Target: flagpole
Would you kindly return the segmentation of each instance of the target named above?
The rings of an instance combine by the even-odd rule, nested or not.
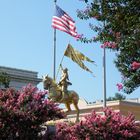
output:
[[[106,49],[104,46],[103,51],[103,106],[105,109],[106,105]]]
[[[103,106],[105,109],[106,105],[106,49],[104,46],[103,51]],[[105,21],[104,23],[104,28],[105,26]]]
[[[56,74],[55,76],[56,72],[56,29],[54,27],[54,40],[53,53],[53,78],[55,81],[56,78]],[[56,5],[57,0],[54,0],[54,5]]]
[[[103,50],[103,106],[105,109],[106,105],[106,47],[104,47]],[[102,7],[102,13],[104,13],[104,8],[105,0],[103,0]],[[105,20],[103,23],[104,29],[105,27]]]

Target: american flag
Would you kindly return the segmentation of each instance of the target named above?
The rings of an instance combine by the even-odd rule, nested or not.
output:
[[[52,27],[59,30],[63,31],[69,34],[74,37],[77,37],[77,34],[74,20],[64,11],[58,6],[56,5],[55,9],[55,13],[52,19]]]

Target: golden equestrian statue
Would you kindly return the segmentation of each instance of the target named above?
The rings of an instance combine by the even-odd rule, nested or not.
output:
[[[62,75],[60,80],[58,84],[51,78],[48,76],[43,77],[43,83],[44,89],[48,90],[49,91],[48,96],[48,98],[55,102],[60,103],[64,103],[67,109],[67,112],[70,112],[71,110],[71,109],[70,105],[73,104],[75,108],[77,113],[76,122],[80,121],[79,120],[79,109],[78,105],[79,97],[77,93],[75,91],[71,90],[67,90],[68,85],[72,85],[71,84],[68,80],[69,80],[68,75],[68,69],[66,68],[64,69],[62,69]]]

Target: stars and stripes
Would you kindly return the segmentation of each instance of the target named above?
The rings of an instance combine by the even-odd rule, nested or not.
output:
[[[58,6],[56,4],[55,9],[55,13],[52,19],[52,27],[56,29],[60,30],[69,34],[74,37],[77,37],[77,34],[74,20],[64,11]]]

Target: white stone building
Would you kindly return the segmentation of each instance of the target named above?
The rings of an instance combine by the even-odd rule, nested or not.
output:
[[[9,87],[13,87],[17,89],[19,89],[23,87],[24,86],[25,86],[30,83],[34,86],[36,86],[43,80],[39,78],[38,77],[38,72],[26,70],[14,68],[2,66],[0,66],[0,72],[5,72],[9,75],[10,79],[10,82]]]
[[[126,115],[126,116],[130,113],[132,113],[134,115],[136,120],[140,120],[140,98],[134,98],[132,99],[126,99],[121,101],[117,100],[111,101],[107,101],[107,107],[112,108],[113,110],[121,112],[122,115]],[[94,103],[90,102],[88,103],[86,100],[82,99],[80,99],[78,104],[80,111],[80,117],[81,121],[84,117],[84,116],[90,114],[93,110],[97,112],[95,113],[102,114],[104,113],[102,111],[103,107],[103,103],[102,101],[92,102]],[[67,120],[70,121],[74,121],[76,117],[76,112],[74,107],[72,105],[72,110],[67,117],[67,118],[66,122]]]

